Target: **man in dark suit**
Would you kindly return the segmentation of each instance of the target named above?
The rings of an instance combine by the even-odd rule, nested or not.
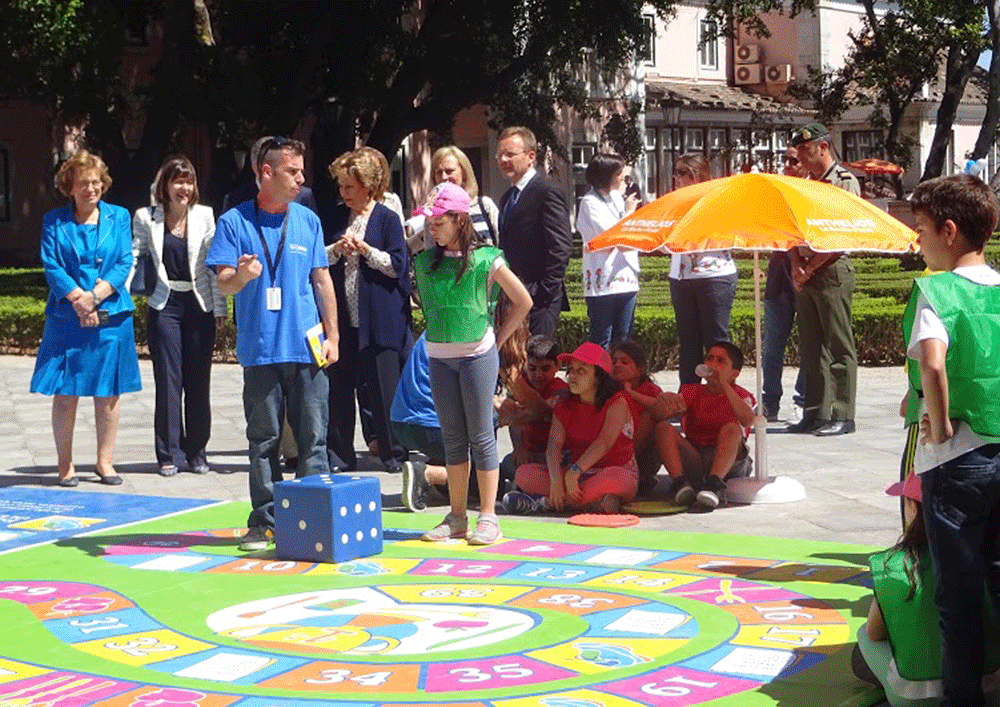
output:
[[[523,282],[534,300],[529,316],[529,330],[532,335],[555,336],[561,312],[569,309],[563,283],[572,248],[572,235],[566,196],[558,186],[535,169],[536,139],[532,131],[524,127],[509,127],[500,134],[497,149],[497,159],[500,170],[512,185],[500,200],[499,242],[510,268]]]
[[[266,142],[272,139],[272,136],[264,136],[256,141],[252,146],[248,157],[254,177],[254,179],[243,183],[223,198],[222,213],[223,213],[243,202],[255,199],[259,190],[260,176],[259,172],[260,166],[260,148]],[[310,188],[302,185],[293,201],[305,206],[318,215],[319,214],[314,194]]]

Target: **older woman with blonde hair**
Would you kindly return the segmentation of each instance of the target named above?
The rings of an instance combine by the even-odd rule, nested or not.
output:
[[[328,455],[331,468],[355,469],[357,461],[353,446],[355,417],[353,401],[359,388],[366,389],[380,458],[389,471],[401,471],[408,454],[392,435],[389,412],[402,367],[412,345],[409,298],[410,292],[409,261],[401,222],[394,213],[380,201],[385,189],[384,172],[373,150],[369,148],[344,153],[330,165],[330,174],[337,180],[343,203],[333,213],[327,250],[337,296],[340,337],[340,358],[331,371]]]
[[[431,174],[433,184],[448,182],[461,186],[468,194],[471,202],[469,214],[477,241],[489,245],[498,246],[498,228],[499,210],[495,203],[487,196],[480,194],[478,183],[470,160],[461,149],[453,145],[447,145],[436,150],[431,159]],[[420,251],[433,246],[433,239],[427,231],[423,229],[424,217],[419,215],[407,221],[414,233],[408,240],[411,250]]]
[[[52,419],[60,486],[72,487],[79,484],[73,461],[73,437],[79,396],[94,396],[97,443],[96,472],[104,484],[117,485],[122,483],[113,466],[113,452],[120,416],[119,395],[142,389],[134,340],[133,303],[126,286],[133,262],[129,212],[100,200],[112,183],[106,166],[99,157],[81,149],[62,165],[55,178],[56,188],[72,202],[45,214],[41,242],[41,257],[50,290],[45,309],[46,322],[29,390],[53,396]]]

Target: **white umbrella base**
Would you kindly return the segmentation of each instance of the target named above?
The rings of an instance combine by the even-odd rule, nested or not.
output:
[[[804,500],[806,496],[805,488],[800,482],[790,477],[780,476],[773,476],[761,479],[752,476],[726,480],[727,487],[725,494],[726,502],[741,504],[766,503],[786,503]]]

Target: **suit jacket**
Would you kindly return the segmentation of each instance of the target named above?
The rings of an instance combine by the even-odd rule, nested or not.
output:
[[[205,260],[215,231],[215,218],[211,208],[203,205],[193,205],[189,210],[186,236],[189,263],[196,301],[204,312],[214,312],[215,317],[225,317],[227,313],[226,303],[218,288],[216,273],[205,266]],[[162,261],[165,224],[165,212],[162,205],[140,208],[135,214],[132,227],[132,251],[135,258],[144,253],[150,253],[157,275],[155,289],[147,301],[150,307],[159,311],[165,306],[170,292],[165,266]]]
[[[76,316],[69,302],[64,299],[67,294],[78,287],[88,290],[92,288],[93,282],[83,282],[79,254],[71,245],[71,229],[76,229],[73,203],[48,212],[44,217],[41,244],[41,257],[50,290],[45,311],[47,315],[68,314]],[[97,276],[116,290],[98,307],[112,315],[135,310],[127,285],[133,259],[129,224],[131,220],[127,209],[100,201],[98,205],[99,212],[98,237],[96,251],[98,270]]]
[[[499,203],[500,221],[500,246],[511,269],[524,284],[533,298],[534,308],[541,309],[549,307],[554,301],[561,300],[563,310],[569,309],[563,283],[572,248],[572,233],[569,221],[569,211],[566,195],[555,183],[537,172],[527,184],[508,214],[505,210],[513,189],[506,191]]]
[[[381,203],[376,203],[367,223],[364,240],[370,245],[389,254],[396,277],[391,278],[369,266],[364,257],[359,257],[358,298],[358,345],[359,351],[371,345],[403,352],[410,342],[410,295],[409,254],[399,216]],[[343,330],[350,326],[345,283],[345,260],[341,258],[330,267],[337,298],[339,327]],[[347,206],[339,204],[332,210],[329,229],[324,229],[324,233],[331,233],[327,246],[340,239],[346,231],[350,212]]]
[[[255,180],[251,179],[224,196],[222,210],[223,213],[245,201],[255,199],[259,190]],[[312,190],[308,187],[303,185],[293,201],[307,207],[315,213],[319,214],[315,198]]]

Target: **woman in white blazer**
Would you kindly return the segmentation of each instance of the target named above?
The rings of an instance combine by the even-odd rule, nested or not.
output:
[[[205,451],[211,430],[210,375],[216,328],[224,323],[227,315],[226,303],[219,291],[215,274],[206,267],[205,260],[216,227],[212,208],[198,204],[198,190],[194,167],[185,156],[169,157],[160,168],[152,188],[154,206],[138,209],[133,220],[133,256],[150,253],[157,274],[155,290],[148,299],[147,338],[153,364],[156,395],[154,422],[155,450],[161,476],[173,476],[182,467],[201,474],[209,472]]]

